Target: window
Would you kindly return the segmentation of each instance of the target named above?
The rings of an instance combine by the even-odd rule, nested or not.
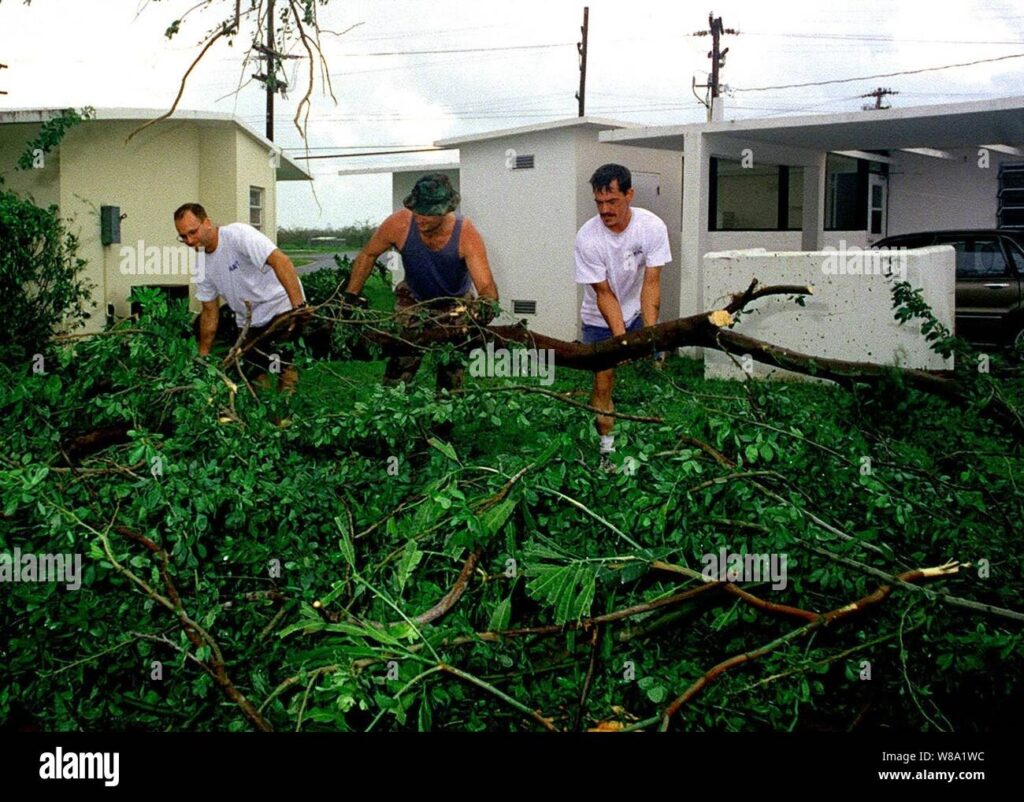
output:
[[[258,187],[250,186],[249,193],[250,217],[250,224],[258,230],[263,231],[264,221],[264,205],[265,189]]]
[[[763,230],[800,230],[802,226],[803,200],[803,168],[772,165],[756,165],[744,168],[740,162],[712,158],[711,163],[711,218],[708,229],[714,231]]]
[[[854,158],[828,154],[826,164],[825,230],[866,230],[868,222],[867,217],[867,204],[868,176],[867,163]]]
[[[994,238],[962,238],[938,239],[937,244],[950,245],[956,250],[956,278],[974,278],[1005,277],[1010,273],[998,239]]]
[[[1016,243],[1010,242],[1006,242],[1006,248],[1010,256],[1010,260],[1014,264],[1018,276],[1024,276],[1024,252]]]
[[[997,213],[998,227],[1005,228],[1024,229],[1024,163],[1016,163],[1012,164],[1002,163],[1000,167],[998,180],[997,207]]]

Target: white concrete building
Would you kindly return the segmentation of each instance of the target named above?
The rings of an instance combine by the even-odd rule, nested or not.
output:
[[[628,123],[585,117],[439,140],[435,145],[459,149],[462,212],[472,219],[484,237],[503,306],[517,319],[526,319],[530,328],[567,341],[579,336],[579,309],[584,289],[574,281],[574,240],[579,227],[596,213],[589,179],[596,168],[607,162],[620,162],[631,170],[636,191],[634,204],[658,214],[668,225],[673,258],[662,277],[662,317],[667,320],[678,316],[680,203],[681,159],[680,154],[600,142],[599,133],[610,129],[631,130]]]

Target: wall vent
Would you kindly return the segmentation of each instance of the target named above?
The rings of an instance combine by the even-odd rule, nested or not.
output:
[[[533,300],[513,300],[513,314],[523,314],[536,315],[537,302]]]

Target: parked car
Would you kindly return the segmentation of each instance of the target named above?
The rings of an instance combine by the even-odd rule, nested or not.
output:
[[[873,244],[872,248],[916,248],[934,245],[951,245],[956,253],[955,312],[955,334],[978,345],[1024,346],[1024,306],[1022,300],[1024,277],[1024,230],[986,229],[921,232],[887,237]]]

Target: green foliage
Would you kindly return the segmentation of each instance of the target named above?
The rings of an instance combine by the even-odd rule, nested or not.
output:
[[[154,291],[140,291],[143,319],[58,352],[48,376],[20,364],[0,366],[0,409],[6,450],[0,457],[0,552],[81,553],[84,577],[77,592],[53,583],[5,583],[0,611],[0,721],[30,720],[45,729],[241,730],[252,726],[192,658],[210,661],[210,649],[193,647],[174,616],[152,601],[105,553],[161,594],[167,592],[159,561],[119,526],[160,543],[184,610],[216,638],[232,680],[278,730],[526,730],[538,727],[513,701],[571,727],[594,650],[594,669],[583,724],[650,719],[718,662],[777,641],[807,623],[755,609],[716,589],[670,605],[663,602],[702,581],[656,567],[657,561],[700,571],[703,556],[720,550],[787,555],[787,587],[745,581],[746,590],[773,601],[824,613],[864,597],[882,582],[856,563],[892,574],[957,559],[973,565],[919,592],[899,587],[872,610],[791,640],[711,683],[671,721],[677,730],[993,730],[1016,723],[1007,700],[1020,688],[1020,623],[944,602],[936,592],[1017,610],[1022,586],[1018,522],[1024,512],[1021,446],[966,413],[897,386],[878,398],[822,385],[707,383],[693,363],[671,359],[662,372],[640,363],[617,371],[617,409],[664,419],[661,425],[619,421],[616,459],[635,458],[635,472],[600,473],[590,414],[540,395],[500,392],[502,381],[479,379],[461,395],[436,395],[427,365],[407,388],[380,387],[381,364],[304,363],[297,396],[249,395],[236,373],[197,358],[186,309]],[[100,450],[76,445],[79,435],[118,425],[122,434]],[[587,393],[590,376],[560,370],[554,391]],[[681,435],[702,441],[738,464],[727,469]],[[1002,393],[1020,401],[1021,381],[1001,380]],[[616,612],[596,633],[591,619]],[[475,635],[533,628],[538,634]],[[152,679],[153,661],[163,663],[163,680]]]
[[[63,139],[69,129],[95,116],[95,110],[91,107],[85,107],[80,110],[76,110],[71,108],[63,110],[60,114],[48,120],[42,124],[38,135],[27,143],[17,162],[19,169],[24,170],[32,169],[38,152],[49,154]]]
[[[59,329],[73,329],[88,317],[89,286],[80,274],[85,264],[77,255],[77,238],[68,231],[55,206],[44,210],[0,187],[0,316],[8,322],[4,347],[0,351],[0,361],[9,365],[23,363],[35,354],[50,354],[50,336]]]

